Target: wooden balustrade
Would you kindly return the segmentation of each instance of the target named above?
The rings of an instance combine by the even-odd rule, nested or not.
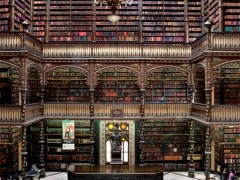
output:
[[[26,121],[31,120],[37,118],[41,118],[41,104],[27,104],[26,107]]]
[[[207,105],[205,104],[199,104],[196,103],[192,104],[191,112],[191,116],[194,117],[195,117],[204,121],[206,121],[206,113]]]
[[[239,50],[240,46],[240,38],[239,33],[211,33],[211,48],[214,49],[226,49]]]
[[[157,57],[161,56],[166,57],[191,57],[191,44],[171,44],[167,45],[161,44],[142,44],[138,43],[126,44],[101,44],[95,43],[93,44],[64,44],[64,46],[60,44],[45,44],[44,47],[43,53],[45,57],[54,57],[67,56],[65,57],[74,56],[101,57],[143,57],[141,56],[148,57]]]
[[[167,104],[150,103],[146,103],[145,106],[145,116],[163,116],[174,117],[178,116],[183,117],[188,116],[190,111],[190,104],[182,103],[184,104],[179,103],[173,104],[175,103],[171,104],[165,103]]]
[[[132,116],[140,116],[140,103],[120,103],[116,104],[112,103],[97,103],[95,104],[94,105],[94,116],[97,117],[104,117],[106,116],[111,117],[112,110],[117,109],[121,109],[123,112],[123,116],[131,117]]]
[[[215,122],[240,122],[240,106],[234,105],[236,106],[230,105],[214,105],[216,106],[212,106],[212,121]]]
[[[213,49],[228,50],[238,50],[240,46],[240,38],[239,33],[226,33],[216,32],[206,33],[191,44],[181,43],[183,44],[164,44],[142,43],[77,43],[67,43],[63,44],[59,43],[52,43],[44,44],[36,39],[32,36],[25,32],[0,32],[0,49],[11,49],[15,51],[17,48],[26,50],[37,55],[46,57],[187,57],[195,57],[203,52],[208,49],[215,50]]]
[[[208,34],[205,34],[199,38],[197,39],[199,40],[194,41],[191,46],[192,50],[191,49],[192,54],[191,54],[193,57],[196,56],[201,53],[205,51],[208,47]]]
[[[191,55],[191,45],[189,44],[143,44],[143,51],[142,55],[148,57],[168,57],[190,57]]]
[[[45,103],[44,106],[44,116],[75,116],[73,117],[82,116],[90,116],[90,111],[89,107],[90,107],[89,103]]]
[[[12,49],[16,48],[23,47],[23,40],[22,42],[23,38],[22,33],[13,32],[9,33],[5,32],[0,32],[0,48],[5,49]]]
[[[28,34],[29,33],[24,33],[23,36],[24,34],[23,42],[24,40],[24,45],[25,49],[37,55],[42,55],[43,51],[43,46],[42,42],[41,42],[34,37]]]
[[[21,117],[22,107],[20,106],[1,106],[0,109],[0,123],[21,123]]]
[[[26,121],[47,117],[57,117],[61,116],[68,117],[89,117],[90,113],[89,109],[90,105],[89,103],[44,103],[44,116],[42,116],[40,107],[41,108],[40,104],[28,104],[26,107]],[[191,105],[186,103],[180,104],[171,104],[145,103],[145,117],[194,117],[203,121],[207,120],[206,119],[206,110],[207,106],[204,104],[197,104],[195,103]],[[111,103],[95,103],[94,106],[94,117],[112,117],[112,110],[121,109],[124,117],[140,117],[140,103],[121,103],[117,104]],[[240,106],[224,105],[216,105],[212,107],[212,122],[240,122]],[[0,124],[3,123],[16,124],[21,123],[22,106],[0,106]],[[191,115],[190,112],[190,107],[191,109]]]

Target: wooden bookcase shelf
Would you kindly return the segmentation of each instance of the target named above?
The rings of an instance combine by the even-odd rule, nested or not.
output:
[[[240,32],[240,17],[239,10],[240,2],[235,0],[223,0],[223,7],[224,25],[224,30],[228,32]]]
[[[240,126],[215,126],[211,128],[211,138],[215,143],[215,159],[216,165],[215,170],[219,172],[219,169],[222,173],[223,168],[217,168],[222,166],[222,164],[226,164],[228,165],[228,169],[229,171],[233,169],[236,171],[234,172],[239,172],[240,168],[240,141]]]
[[[235,105],[239,104],[240,100],[239,94],[240,92],[240,63],[238,62],[234,63],[229,63],[222,66],[218,69],[215,72],[214,90],[215,96],[215,103],[218,104],[235,104]]]
[[[85,75],[79,70],[75,68],[70,68],[66,67],[68,68],[62,68],[56,69],[52,71],[47,74],[47,79],[46,96],[45,98],[47,102],[89,102],[89,89],[87,83],[87,76]]]
[[[176,102],[180,103],[186,102],[190,102],[190,94],[192,93],[192,89],[191,86],[188,86],[187,81],[187,74],[184,72],[176,68],[169,67],[165,68],[159,68],[153,71],[147,73],[147,83],[145,97],[145,101],[148,102],[159,102],[163,103]]]
[[[97,83],[95,95],[95,101],[98,102],[140,102],[140,90],[137,84],[137,76],[125,69],[124,68],[119,71],[106,71],[99,74],[98,75],[97,79]]]
[[[19,143],[21,143],[22,137],[22,128],[19,126],[10,126],[2,125],[0,128],[0,178],[7,179],[9,174],[17,174],[19,170],[18,168],[19,162]]]
[[[30,68],[28,71],[28,83],[27,81],[28,86],[28,90],[27,103],[35,103],[40,102],[40,94],[39,89],[40,81],[40,77],[37,69],[33,68]]]
[[[75,150],[63,150],[62,147],[62,120],[47,120],[46,123],[47,131],[46,129],[47,149],[47,169],[50,170],[64,170],[72,163],[88,163],[90,164],[91,159],[93,155],[93,151],[91,147],[91,143],[90,139],[92,135],[91,132],[91,125],[90,120],[75,120]]]
[[[195,81],[194,85],[195,83],[195,96],[194,94],[195,102],[198,103],[205,103],[205,72],[203,68],[202,67],[198,67],[196,71],[196,75],[194,81]]]
[[[19,94],[19,72],[16,68],[12,68],[3,66],[2,69],[0,66],[0,104],[13,104],[17,105],[19,100],[18,98]],[[1,63],[0,65],[1,67]]]
[[[162,121],[154,120],[146,120],[144,123],[142,128],[143,132],[143,139],[144,143],[142,146],[142,154],[140,155],[143,160],[145,164],[159,163],[163,165],[167,170],[187,170],[187,155],[188,131],[187,120],[160,120]]]

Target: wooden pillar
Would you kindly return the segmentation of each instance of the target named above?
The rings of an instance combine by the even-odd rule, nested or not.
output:
[[[212,90],[213,90],[212,87],[212,73],[211,69],[212,65],[212,58],[210,57],[206,57],[205,62],[205,68],[206,66],[205,71],[205,101],[207,106],[206,111],[206,121],[209,122],[210,122],[212,118],[211,117],[211,106]]]
[[[50,0],[46,0],[46,14],[45,29],[45,42],[48,43],[49,41],[49,28],[50,14]]]
[[[211,158],[210,160],[211,150],[210,135],[210,127],[207,125],[205,129],[205,172],[206,180],[209,180],[210,178],[210,162]]]
[[[40,137],[39,141],[40,149],[40,157],[39,155],[40,168],[41,172],[40,173],[40,177],[43,178],[46,176],[45,167],[45,143],[44,132],[45,134],[44,130],[45,128],[44,124],[44,120],[43,119],[40,123]]]
[[[211,72],[212,66],[212,58],[207,56],[204,62],[206,68],[205,69],[205,101],[207,106],[206,109],[206,122],[210,122],[212,118],[211,113],[211,106],[212,88],[212,70]],[[208,180],[210,177],[210,156],[211,152],[210,139],[210,128],[207,124],[205,131],[205,168],[206,180]]]
[[[88,79],[90,100],[90,117],[93,117],[94,115],[94,99],[95,95],[94,91],[95,87],[95,62],[90,62],[89,67],[89,75]],[[92,119],[90,119],[90,127],[91,125],[90,132],[91,136],[90,138],[91,148],[91,152],[90,163],[93,164],[94,164],[94,146],[95,142],[94,133],[94,120]]]
[[[222,32],[224,31],[224,23],[223,8],[223,0],[219,0],[218,6],[219,8],[218,7],[219,17],[219,31]]]
[[[45,90],[47,85],[43,84],[42,83],[39,87],[40,91],[40,95],[41,109],[41,114],[43,117],[44,113],[44,104]]]
[[[190,134],[189,138],[190,150],[190,158],[188,172],[188,177],[193,178],[195,177],[195,173],[194,162],[193,158],[194,154],[194,142],[195,144],[194,137],[194,124],[193,120],[190,120],[190,125],[189,130]]]
[[[9,3],[10,1],[9,6],[10,4],[10,9],[9,24],[9,31],[14,31],[14,23],[15,9],[15,0],[10,0]]]
[[[185,28],[185,43],[189,43],[189,26],[188,11],[188,0],[184,0],[184,14]]]
[[[142,30],[143,32],[142,28],[143,30],[142,25],[142,0],[138,0],[138,15],[139,21],[138,19],[139,25],[139,42],[143,42],[143,35]]]
[[[27,168],[27,153],[28,155],[27,150],[27,128],[25,125],[23,128],[22,143],[22,164],[23,180],[27,179],[26,178]]]

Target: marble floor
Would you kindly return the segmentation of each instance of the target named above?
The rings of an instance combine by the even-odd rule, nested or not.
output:
[[[165,172],[164,175],[164,180],[191,180],[189,179],[196,180],[205,180],[205,177],[204,172],[199,171],[196,171],[195,174],[195,178],[189,178],[188,176],[188,172]],[[67,180],[67,173],[63,172],[47,172],[45,178],[41,178],[41,180]],[[220,179],[217,177],[213,177],[215,176],[211,174],[211,179],[216,180]]]

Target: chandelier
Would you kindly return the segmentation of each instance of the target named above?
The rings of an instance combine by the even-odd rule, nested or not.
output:
[[[116,22],[120,20],[120,16],[115,14],[116,10],[123,5],[127,6],[129,4],[130,6],[133,0],[95,0],[96,4],[100,4],[100,6],[101,6],[105,5],[106,7],[110,6],[113,13],[110,16],[109,14],[107,18],[109,21]]]

